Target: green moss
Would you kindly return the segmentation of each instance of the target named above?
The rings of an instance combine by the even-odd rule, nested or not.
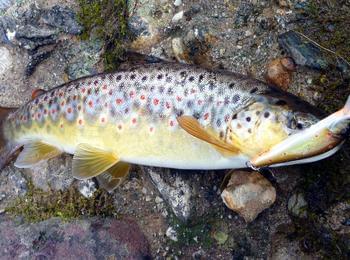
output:
[[[127,18],[126,20],[127,5],[125,0],[100,0],[96,1],[90,0],[77,0],[80,6],[80,10],[78,13],[78,19],[85,29],[80,37],[84,40],[92,38],[99,39],[104,42],[104,52],[103,57],[104,61],[105,71],[110,71],[115,70],[118,66],[118,58],[124,53],[124,42],[127,36]]]
[[[66,191],[53,191],[53,190],[46,192],[33,186],[29,181],[27,194],[23,197],[17,199],[11,206],[6,209],[7,213],[15,217],[19,216],[24,218],[27,222],[38,222],[54,217],[59,217],[66,220],[83,216],[99,216],[103,217],[115,215],[115,209],[114,209],[112,196],[105,192],[100,190],[96,191],[91,198],[86,198],[79,193],[73,186]]]

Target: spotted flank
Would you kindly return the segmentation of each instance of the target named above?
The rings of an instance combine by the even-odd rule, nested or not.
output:
[[[131,164],[136,164],[185,169],[210,169],[243,168],[251,158],[318,121],[318,117],[311,106],[290,95],[270,87],[263,83],[245,76],[225,71],[213,71],[194,66],[163,62],[154,64],[140,65],[113,73],[97,75],[76,80],[48,91],[38,90],[33,93],[31,101],[14,111],[3,112],[6,119],[2,126],[2,138],[9,148],[24,147],[15,164],[19,167],[30,167],[40,161],[54,157],[63,152],[73,154],[73,175],[79,179],[97,177],[101,186],[111,190],[121,183],[129,171]]]

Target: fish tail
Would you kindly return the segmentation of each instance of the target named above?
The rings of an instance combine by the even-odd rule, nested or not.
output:
[[[345,117],[346,116],[350,116],[350,95],[349,95],[343,109]]]
[[[0,170],[2,170],[14,157],[19,149],[13,144],[5,138],[4,127],[6,121],[9,114],[15,110],[15,108],[6,108],[0,107]]]

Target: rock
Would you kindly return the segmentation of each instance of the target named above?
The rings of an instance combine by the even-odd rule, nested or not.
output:
[[[297,240],[290,239],[289,236],[295,229],[291,226],[282,225],[277,228],[278,230],[272,235],[271,242],[271,250],[268,259],[275,260],[286,260],[309,259],[318,259],[314,256],[308,255],[303,252],[302,251]]]
[[[171,227],[169,227],[166,231],[166,236],[170,239],[174,241],[178,241],[177,234],[176,230],[175,230]]]
[[[171,208],[174,213],[176,217],[183,221],[187,221],[191,215],[193,207],[192,203],[192,190],[190,184],[184,179],[182,177],[178,170],[168,169],[155,168],[151,167],[142,167],[143,171],[150,176],[152,181],[164,199]]]
[[[13,60],[12,56],[9,50],[5,47],[0,47],[0,75],[6,74],[7,71],[11,68]]]
[[[281,47],[292,57],[296,64],[303,66],[306,66],[312,69],[321,70],[325,71],[329,69],[336,68],[344,74],[348,73],[350,69],[349,63],[344,59],[331,52],[321,48],[313,42],[308,39],[304,37],[300,34],[293,31],[289,31],[280,35],[278,41]]]
[[[172,39],[172,49],[174,53],[175,57],[178,62],[190,64],[192,63],[190,59],[189,54],[184,44],[182,39],[177,37]]]
[[[265,209],[269,208],[274,202],[276,198],[276,191],[269,181],[263,177],[260,173],[256,172],[238,171],[232,171],[231,178],[227,186],[221,195],[222,198],[227,207],[236,212],[245,219],[246,222],[251,222]]]
[[[83,28],[77,21],[77,19],[75,13],[70,9],[66,7],[62,7],[57,5],[49,9],[47,9],[43,11],[41,18],[43,22],[44,23],[55,28],[57,28],[61,30],[66,33],[70,34],[77,35],[81,33]]]
[[[16,32],[15,37],[20,46],[28,50],[34,50],[41,46],[48,45],[55,43],[56,43],[57,37],[57,33],[55,30],[37,27],[29,24],[25,24],[27,25],[19,26]]]
[[[94,218],[79,220],[63,221],[57,218],[53,218],[42,222],[30,224],[26,223],[18,223],[8,219],[1,219],[0,227],[2,234],[0,238],[0,250],[4,259],[22,258],[35,259],[41,258],[66,259],[102,259],[106,258],[111,259],[142,259],[150,257],[149,246],[148,242],[135,222],[131,220],[99,219]]]
[[[174,6],[178,6],[182,5],[182,0],[175,0],[174,2]]]
[[[71,173],[71,156],[67,155],[62,155],[62,156],[45,161],[43,161],[26,170],[25,171],[31,176],[34,186],[43,190],[47,191],[51,189],[56,190],[66,190],[72,183],[74,179]]]
[[[13,0],[0,0],[0,11],[5,10],[13,4],[14,4],[15,1]]]
[[[278,58],[273,60],[268,64],[267,68],[267,72],[265,76],[266,81],[269,83],[279,87],[284,90],[287,90],[292,81],[292,73],[295,69],[295,65],[293,61],[289,58]]]
[[[307,202],[306,202],[303,194],[301,193],[295,193],[289,198],[288,203],[288,209],[291,214],[296,217],[302,218],[306,218],[307,216]]]
[[[27,65],[26,67],[25,74],[27,77],[33,74],[36,68],[41,62],[45,60],[52,54],[53,50],[53,48],[45,48],[47,49],[39,50],[29,57],[30,61]]]
[[[96,186],[95,182],[91,179],[87,180],[79,181],[77,186],[79,191],[84,197],[88,198],[92,197],[97,189]]]
[[[172,21],[174,23],[176,23],[180,21],[184,16],[184,11],[181,11],[177,13],[173,16]]]
[[[330,208],[326,213],[325,221],[326,226],[330,228],[330,229],[338,234],[342,235],[346,235],[349,236],[350,234],[350,202],[343,201],[345,202],[340,202]]]
[[[0,184],[0,209],[4,209],[5,208],[14,200],[19,196],[23,196],[27,193],[28,189],[27,181],[23,174],[19,169],[14,167],[15,166],[10,165],[5,168],[1,173]]]
[[[249,18],[253,14],[254,10],[254,5],[251,3],[246,1],[242,1],[238,8],[236,12],[235,23],[236,26],[241,26],[247,23]]]

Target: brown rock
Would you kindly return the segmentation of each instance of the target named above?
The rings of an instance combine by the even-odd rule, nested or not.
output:
[[[267,72],[265,76],[266,81],[269,83],[279,87],[283,89],[283,90],[287,90],[292,81],[292,74],[295,69],[295,65],[293,60],[290,58],[277,58],[269,63],[267,67]]]
[[[221,196],[226,206],[236,212],[245,219],[246,222],[250,222],[254,220],[263,210],[270,207],[274,202],[276,198],[276,193],[275,189],[268,180],[264,178],[261,174],[257,172],[239,171],[232,171],[231,178],[227,186],[223,192],[222,192]]]

